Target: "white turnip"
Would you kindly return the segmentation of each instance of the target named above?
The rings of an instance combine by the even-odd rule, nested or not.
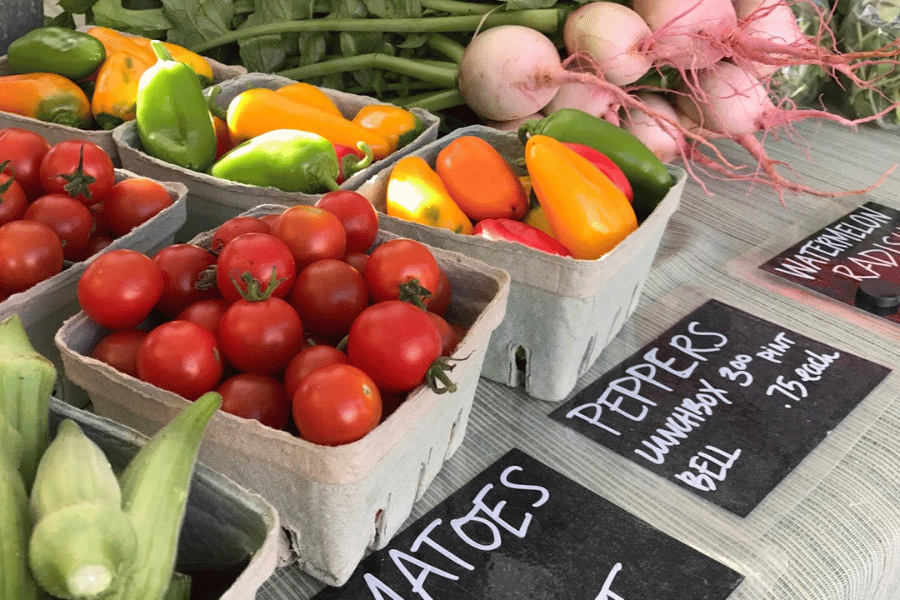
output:
[[[661,160],[667,164],[679,157],[685,158],[684,151],[686,140],[683,133],[675,126],[648,115],[644,110],[636,109],[630,112],[624,124],[625,128],[633,134]],[[638,99],[642,101],[645,105],[655,110],[660,114],[668,116],[671,120],[677,122],[678,116],[675,110],[663,96],[659,94],[645,92],[637,94]]]
[[[619,118],[617,113],[618,105],[617,98],[607,90],[594,84],[575,82],[563,83],[554,97],[542,112],[549,114],[563,108],[574,108],[604,119],[615,124],[619,124]]]
[[[726,50],[720,42],[737,28],[738,20],[731,0],[633,0],[633,9],[646,21],[653,33],[645,42],[645,50],[650,51],[656,64],[668,64],[680,70],[692,70],[705,68],[715,63],[725,56]]]

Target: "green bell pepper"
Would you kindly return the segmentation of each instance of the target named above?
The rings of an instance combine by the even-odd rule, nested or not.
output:
[[[186,64],[173,60],[171,55],[161,42],[153,40],[151,44],[158,59],[140,78],[136,101],[136,125],[143,150],[155,158],[192,170],[201,172],[206,171],[215,160],[217,143],[213,124],[199,78],[192,68]]]
[[[633,207],[640,221],[646,218],[662,200],[675,181],[663,162],[636,137],[628,131],[605,120],[578,109],[565,108],[556,111],[541,119],[527,121],[518,128],[518,135],[524,145],[529,136],[539,134],[548,136],[562,142],[579,143],[593,148],[603,153],[623,171],[631,184],[634,192]]]
[[[7,50],[7,64],[11,73],[18,74],[24,73],[47,72],[55,73],[73,80],[78,80],[89,76],[102,64],[106,56],[105,48],[100,40],[86,33],[62,27],[46,26],[32,30],[11,42]]]
[[[232,181],[264,187],[274,187],[287,192],[317,193],[338,189],[339,163],[334,146],[325,138],[315,133],[293,129],[276,129],[251,138],[220,157],[209,170],[210,175]]]

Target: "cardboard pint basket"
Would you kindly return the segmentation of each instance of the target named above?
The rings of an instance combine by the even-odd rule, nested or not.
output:
[[[273,506],[257,495],[249,492],[224,476],[198,462],[194,471],[179,542],[176,571],[192,577],[192,598],[207,600],[252,600],[263,583],[271,576],[277,565],[279,549],[283,542],[278,513]],[[70,419],[76,422],[87,436],[101,447],[116,472],[121,472],[148,439],[145,435],[108,419],[74,407],[51,397],[49,418],[52,437],[62,419]]]
[[[407,221],[386,215],[386,189],[392,170],[384,169],[357,190],[371,201],[378,211],[382,228],[433,246],[456,251],[507,271],[513,280],[505,319],[491,337],[482,373],[484,377],[512,387],[523,385],[526,392],[534,398],[555,402],[563,400],[574,388],[578,379],[595,361],[633,312],[669,219],[678,206],[687,175],[678,167],[668,167],[678,181],[638,229],[598,260],[578,260],[546,253],[514,243],[489,240]],[[524,167],[515,164],[524,154],[524,149],[515,132],[506,132],[479,125],[459,129],[416,152],[433,167],[437,154],[455,138],[472,134],[486,140],[501,153],[519,174],[526,174]]]
[[[289,433],[220,411],[211,419],[200,453],[201,461],[263,497],[276,507],[291,544],[292,554],[284,560],[297,560],[300,568],[329,585],[343,585],[369,549],[381,549],[396,534],[443,465],[463,441],[490,334],[503,319],[509,287],[509,276],[504,272],[449,250],[431,249],[452,284],[451,318],[469,328],[452,357],[456,362],[450,374],[458,390],[438,395],[424,384],[413,390],[401,406],[365,437],[353,443],[333,447],[313,444]],[[186,399],[124,374],[87,355],[106,332],[82,312],[67,320],[54,338],[63,358],[66,376],[89,392],[96,412],[150,435],[186,404]],[[261,214],[273,208],[279,212],[286,207],[268,205],[243,214]],[[396,236],[386,232],[379,232],[376,245]]]
[[[187,190],[183,184],[172,182],[159,182],[168,192],[173,201],[171,205],[141,225],[115,240],[101,252],[83,261],[68,263],[61,272],[37,284],[25,291],[11,295],[0,303],[0,320],[17,312],[36,350],[54,362],[60,375],[55,393],[57,398],[78,406],[83,406],[88,402],[84,391],[72,386],[63,376],[63,367],[59,352],[54,342],[54,336],[65,320],[80,311],[77,295],[78,282],[87,265],[102,253],[117,249],[132,249],[151,256],[164,246],[172,243],[176,233],[186,220],[186,200]],[[137,177],[135,174],[123,169],[115,169],[116,182]]]
[[[283,205],[302,204],[313,205],[321,195],[296,192],[286,192],[273,187],[262,187],[229,181],[203,173],[186,169],[156,158],[143,151],[135,122],[121,124],[112,134],[124,167],[158,179],[183,182],[188,188],[188,222],[179,236],[183,241],[216,227],[226,220],[261,204],[278,204]],[[354,190],[366,180],[404,156],[414,152],[437,139],[439,122],[438,117],[421,108],[409,109],[422,120],[425,129],[418,137],[402,148],[353,175],[340,185],[341,189]],[[225,110],[231,100],[241,92],[253,88],[276,89],[296,81],[278,75],[258,73],[248,73],[222,83],[216,103]],[[320,88],[333,100],[346,118],[353,118],[362,107],[373,104],[386,104],[373,98],[325,88]]]
[[[105,150],[112,160],[115,166],[123,166],[118,154],[118,149],[112,137],[112,130],[92,129],[82,129],[75,127],[46,122],[33,118],[6,112],[0,110],[0,129],[11,127],[25,129],[39,133],[52,145],[68,139],[82,139],[96,144]],[[219,83],[246,73],[246,69],[242,66],[236,65],[226,65],[212,59],[206,58],[213,70],[213,83]],[[0,76],[10,74],[6,56],[0,56]],[[83,27],[78,30],[90,29]]]

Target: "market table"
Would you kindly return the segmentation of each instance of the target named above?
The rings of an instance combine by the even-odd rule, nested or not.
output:
[[[511,449],[520,450],[665,533],[743,575],[729,600],[857,600],[894,599],[900,596],[900,375],[893,371],[748,515],[742,519],[654,474],[548,417],[559,404],[536,400],[518,390],[481,378],[463,446],[452,456],[416,506],[408,523],[412,523]],[[760,275],[757,265],[866,201],[900,208],[900,173],[892,173],[879,188],[864,195],[835,199],[788,195],[784,206],[766,189],[705,177],[711,196],[691,180],[667,229],[635,314],[580,381],[573,395],[644,345],[706,299],[713,298],[894,370],[900,366],[900,329],[896,324]],[[774,158],[789,162],[808,185],[827,190],[861,189],[878,180],[898,159],[896,134],[866,127],[857,133],[828,123],[803,123],[792,136],[766,142]],[[290,564],[278,570],[257,594],[260,600],[310,599],[324,586]],[[526,597],[528,582],[509,581],[509,597]],[[743,150],[726,146],[726,156],[744,161]]]

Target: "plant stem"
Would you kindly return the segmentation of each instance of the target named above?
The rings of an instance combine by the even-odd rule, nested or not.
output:
[[[369,18],[357,19],[315,19],[287,21],[237,29],[192,46],[191,50],[200,53],[228,43],[268,35],[299,32],[324,31],[411,33],[474,31],[479,27],[483,28],[509,24],[523,25],[549,35],[557,34],[565,20],[568,8],[549,8],[547,9],[530,9],[515,11],[503,11],[487,15],[470,15],[435,17],[394,18],[388,19]]]
[[[457,88],[452,88],[396,99],[393,103],[405,108],[417,107],[430,111],[439,111],[465,104],[465,101]]]
[[[456,83],[458,70],[455,64],[447,63],[443,66],[432,64],[426,64],[418,60],[375,53],[334,59],[277,72],[277,75],[297,80],[303,80],[314,77],[348,71],[364,69],[382,69],[418,78],[444,88],[455,87]]]
[[[436,11],[460,15],[486,14],[504,7],[500,4],[477,3],[458,0],[421,0],[421,5],[423,9],[431,9]]]
[[[440,33],[432,33],[427,38],[426,43],[428,47],[446,56],[455,63],[459,64],[465,51],[465,47],[461,44],[450,38]]]

